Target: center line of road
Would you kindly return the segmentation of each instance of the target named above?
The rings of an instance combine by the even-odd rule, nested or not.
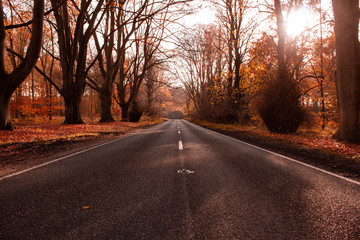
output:
[[[179,141],[179,150],[183,150],[183,145],[182,141]]]

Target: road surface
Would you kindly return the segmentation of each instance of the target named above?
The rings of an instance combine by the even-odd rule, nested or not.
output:
[[[289,159],[202,128],[182,120],[172,120],[143,131],[118,139],[114,141],[52,162],[19,174],[0,179],[0,239],[180,239],[360,239],[360,184],[310,167]]]

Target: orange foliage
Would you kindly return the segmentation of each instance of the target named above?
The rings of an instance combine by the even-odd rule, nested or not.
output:
[[[60,98],[54,98],[44,97],[36,98],[35,100],[31,100],[31,98],[26,96],[19,96],[10,103],[11,109],[13,115],[19,115],[16,117],[25,118],[34,117],[38,116],[43,118],[47,118],[51,112],[61,109],[60,104],[61,101]]]

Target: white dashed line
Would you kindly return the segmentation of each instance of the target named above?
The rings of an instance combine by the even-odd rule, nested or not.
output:
[[[179,141],[179,150],[183,150],[183,145],[182,141]]]

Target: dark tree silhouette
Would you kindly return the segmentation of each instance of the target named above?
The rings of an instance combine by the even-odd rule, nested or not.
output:
[[[80,107],[81,99],[85,89],[87,72],[86,65],[88,45],[90,38],[97,27],[100,20],[98,16],[103,6],[104,0],[99,0],[96,6],[93,5],[91,0],[81,0],[80,6],[71,6],[79,11],[75,19],[71,19],[72,15],[69,11],[70,6],[69,2],[62,3],[56,0],[50,0],[54,9],[54,13],[56,21],[56,28],[58,37],[60,61],[62,72],[63,85],[61,91],[65,104],[65,124],[79,124],[83,123],[80,113]],[[91,15],[89,12],[91,8]]]
[[[0,18],[0,130],[12,130],[13,128],[11,121],[9,104],[11,96],[19,85],[25,80],[32,70],[36,63],[39,56],[42,43],[43,20],[44,12],[44,0],[34,0],[31,39],[25,57],[22,61],[12,72],[8,73],[5,67],[5,59],[6,33],[2,1],[0,1],[0,7],[1,11]]]

